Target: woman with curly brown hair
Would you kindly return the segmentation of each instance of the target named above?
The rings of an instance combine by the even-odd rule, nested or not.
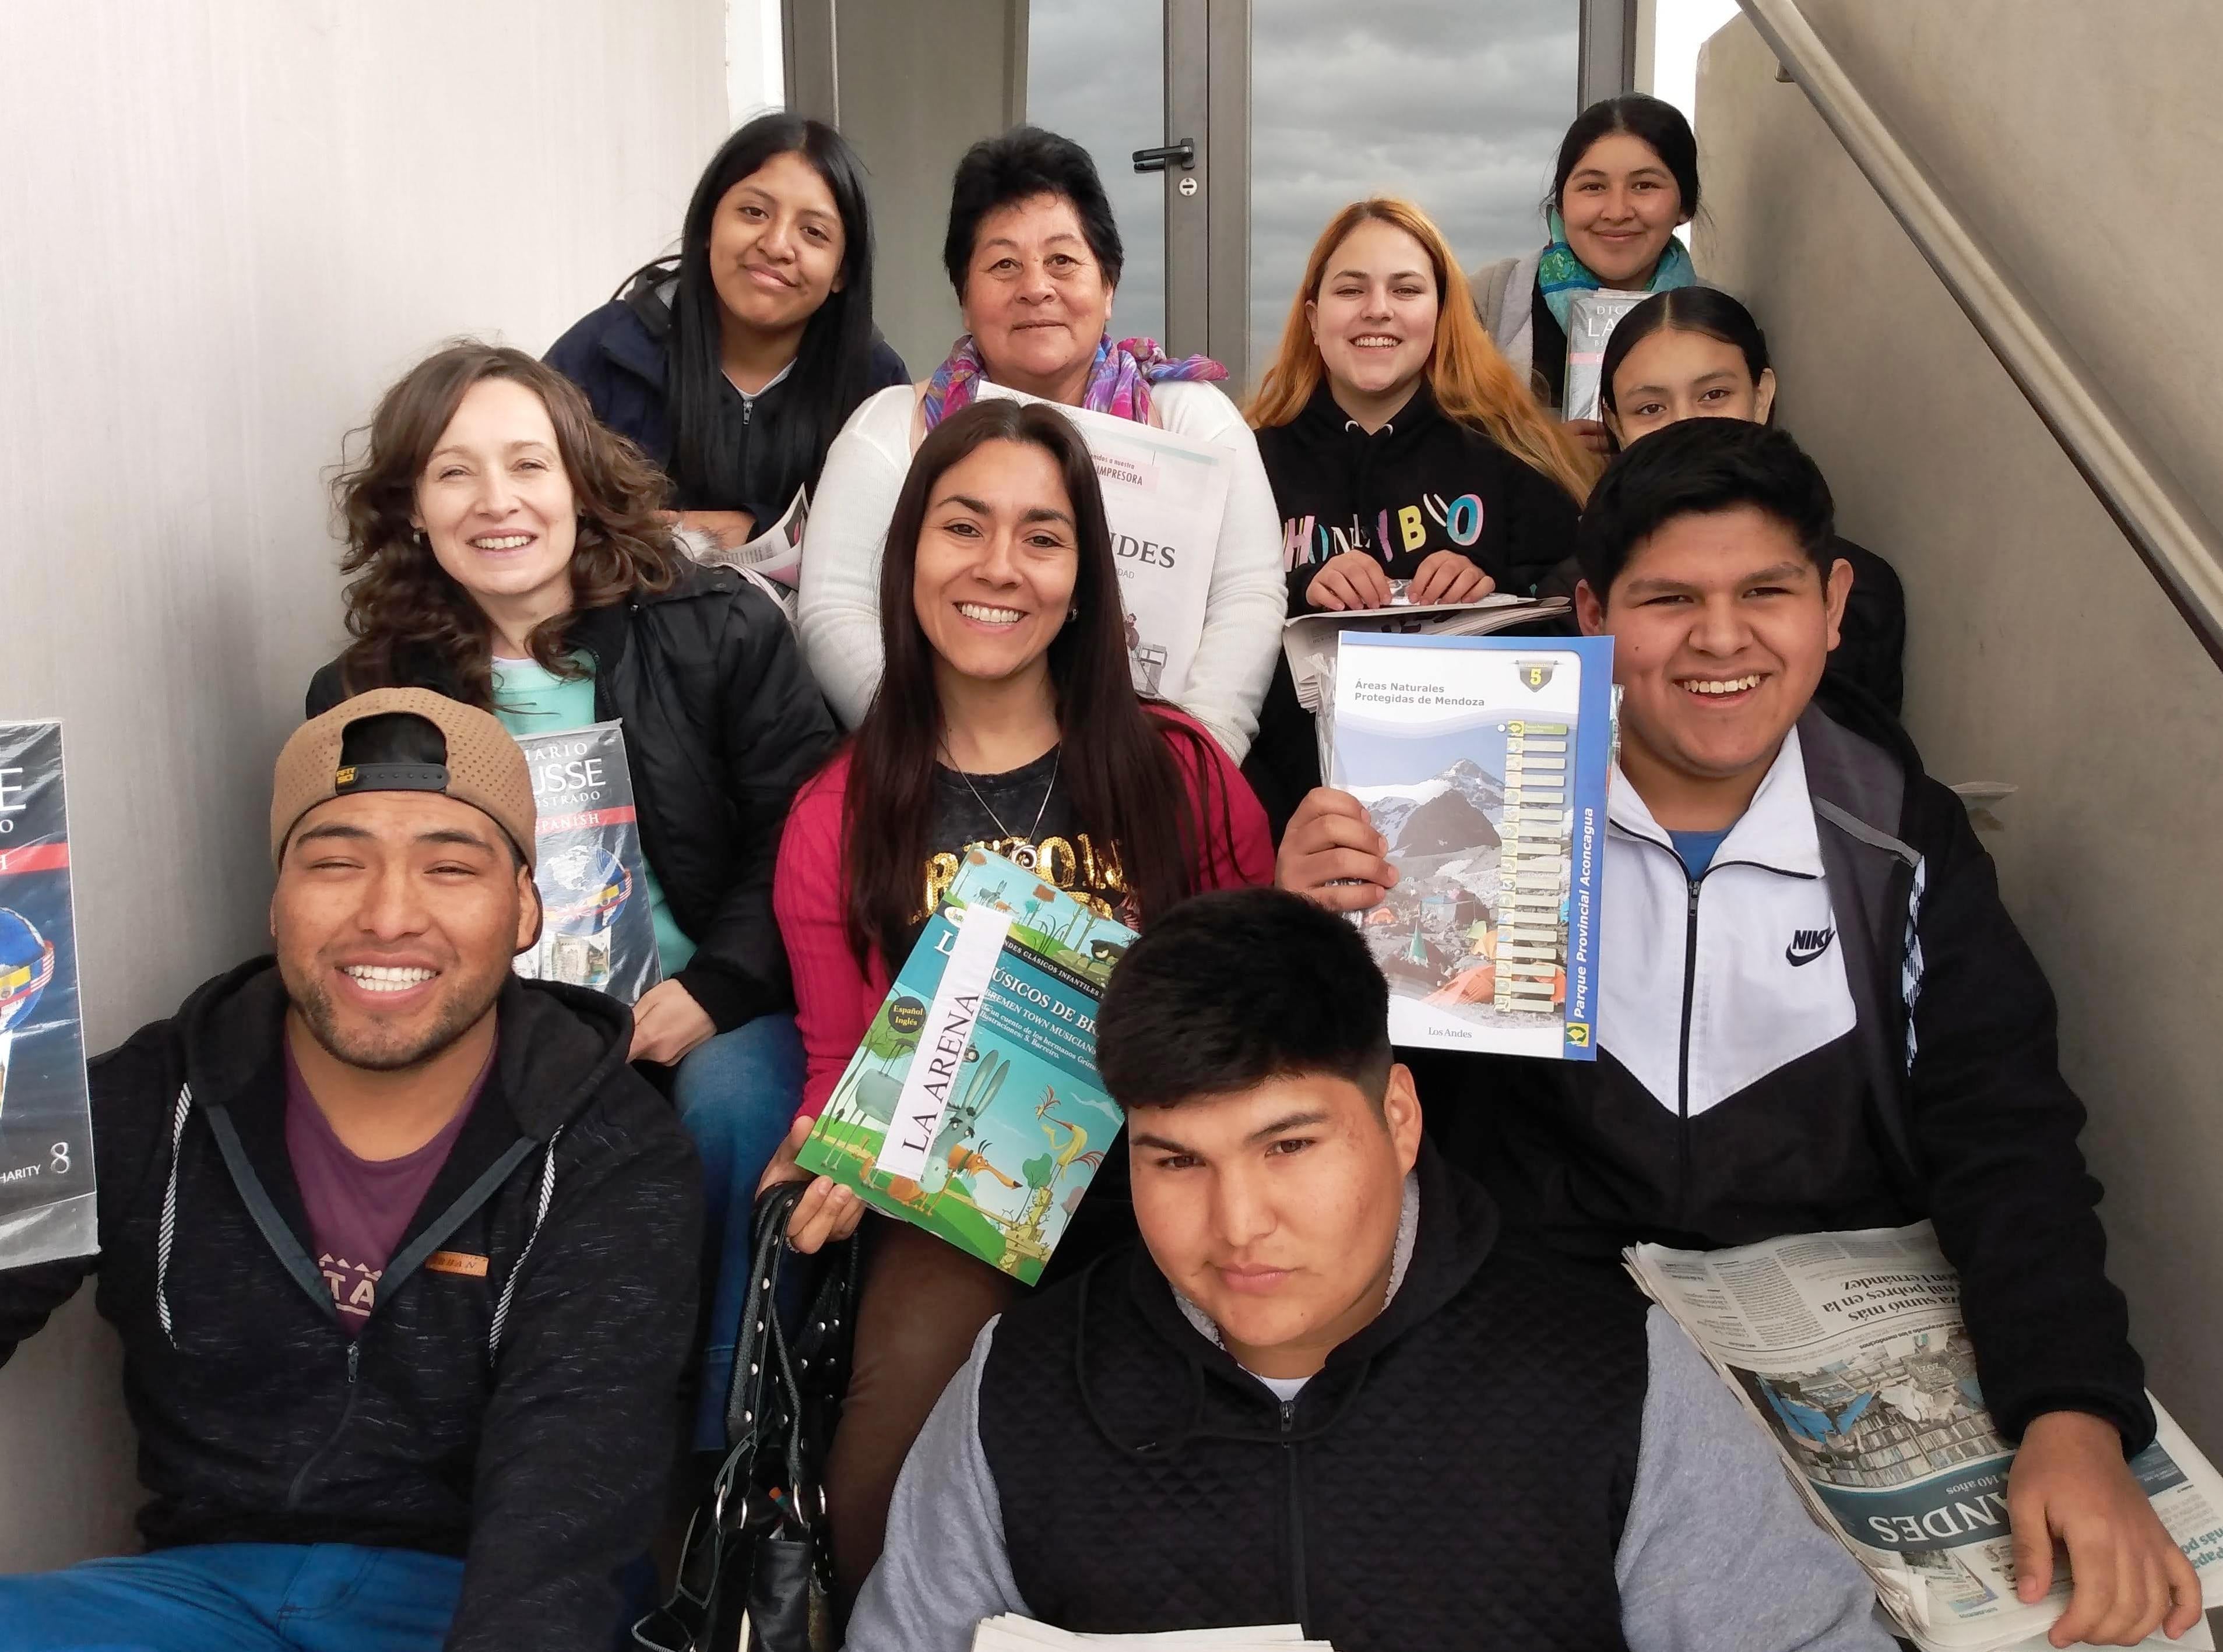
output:
[[[427,687],[494,712],[515,734],[545,733],[619,719],[625,737],[664,979],[636,1004],[633,1058],[669,1071],[665,1083],[704,1159],[710,1239],[721,1258],[705,1380],[702,1445],[715,1447],[748,1261],[723,1266],[724,1246],[746,1250],[754,1185],[799,1102],[803,1069],[788,964],[771,907],[774,861],[790,798],[834,744],[832,721],[777,604],[740,575],[688,563],[659,515],[665,482],[631,444],[599,426],[582,392],[553,369],[516,350],[464,341],[435,353],[386,393],[369,425],[367,454],[338,481],[350,646],[315,675],[307,699],[312,715],[356,693],[393,685]]]

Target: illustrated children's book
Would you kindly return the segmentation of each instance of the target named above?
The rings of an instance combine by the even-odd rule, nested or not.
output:
[[[0,723],[0,1270],[98,1251],[93,1154],[72,913],[60,724],[55,722]]]
[[[530,770],[537,811],[537,883],[544,907],[544,926],[538,943],[515,961],[520,976],[595,988],[631,1004],[663,978],[621,726],[614,721],[577,729],[519,737]]]
[[[1390,1034],[1397,1045],[1593,1060],[1612,703],[1611,640],[1345,633],[1334,668],[1329,782],[1362,801],[1401,877],[1379,905],[1355,916],[1390,985]]]
[[[1133,932],[1006,858],[971,850],[834,1089],[797,1162],[853,1189],[873,1208],[917,1225],[1029,1285],[1037,1280],[1121,1127],[1121,1112],[1105,1093],[1094,1066],[1095,1012],[1112,967],[1134,939]]]

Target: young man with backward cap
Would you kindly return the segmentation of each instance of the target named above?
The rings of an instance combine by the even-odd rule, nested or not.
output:
[[[1385,982],[1353,927],[1288,894],[1255,889],[1198,896],[1156,921],[1120,964],[1101,1007],[1099,1066],[1124,1114],[1139,1248],[1118,1252],[1074,1280],[1030,1297],[985,1329],[911,1451],[897,1488],[885,1551],[851,1622],[850,1652],[963,1652],[980,1617],[1017,1611],[1074,1631],[1124,1633],[1297,1622],[1343,1652],[1506,1647],[1670,1652],[1890,1652],[1863,1574],[1804,1514],[1765,1439],[1672,1321],[1593,1270],[1506,1235],[1489,1197],[1425,1141],[1410,1072],[1391,1060]]]
[[[511,959],[538,938],[534,803],[523,754],[493,716],[426,691],[390,688],[353,699],[299,729],[278,759],[271,815],[274,954],[224,974],[91,1066],[100,1255],[0,1272],[0,1360],[94,1274],[100,1310],[123,1337],[125,1395],[139,1435],[146,1554],[0,1580],[0,1639],[9,1648],[380,1649],[608,1649],[621,1616],[616,1573],[645,1548],[660,1514],[680,1374],[693,1329],[700,1189],[690,1148],[668,1106],[627,1066],[628,1012],[601,994],[516,978]]]
[[[1904,1225],[1927,1216],[1958,1272],[1985,1401],[2018,1451],[2006,1491],[2021,1599],[2042,1600],[2064,1547],[2075,1588],[2050,1639],[2133,1645],[2160,1628],[2180,1636],[2201,1617],[2200,1584],[2126,1465],[2155,1434],[2123,1297],[2107,1278],[2096,1185],[2077,1146],[2085,1110],[2059,1071],[2054,998],[2000,900],[1994,868],[1952,791],[1924,774],[1911,742],[1886,713],[1843,721],[1812,703],[1852,583],[1850,564],[1834,557],[1833,501],[1817,468],[1785,432],[1739,420],[1691,419],[1642,438],[1594,489],[1578,527],[1577,612],[1584,631],[1613,637],[1622,732],[1604,840],[1597,1059],[1585,1063],[1417,1052],[1415,1059],[1445,1150],[1488,1184],[1509,1221],[1609,1266],[1633,1239],[1705,1249],[1808,1232]],[[1357,800],[1322,788],[1300,804],[1281,847],[1277,883],[1343,911],[1376,905],[1399,875]]]

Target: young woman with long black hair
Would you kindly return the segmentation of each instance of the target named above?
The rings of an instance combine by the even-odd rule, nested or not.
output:
[[[951,414],[923,438],[895,502],[879,572],[880,683],[852,742],[799,794],[782,840],[774,904],[793,964],[807,1064],[803,1114],[821,1109],[967,848],[1029,857],[1053,881],[1141,926],[1194,892],[1269,879],[1273,858],[1263,812],[1216,739],[1177,709],[1139,698],[1130,682],[1114,553],[1092,461],[1080,434],[1055,407],[992,398]],[[888,1502],[906,1451],[979,1328],[1021,1289],[1011,1278],[917,1228],[874,1220],[848,1396],[827,1473],[837,1569],[851,1597],[878,1556]],[[1068,1268],[1121,1229],[1124,1151],[1113,1148],[1051,1266]],[[853,1227],[860,1209],[848,1194],[822,1180],[806,1195],[796,1228],[834,1211]],[[802,1120],[771,1176],[790,1172]]]
[[[801,487],[815,488],[829,444],[853,410],[876,390],[908,380],[904,361],[874,331],[872,295],[872,242],[861,166],[849,144],[830,126],[783,111],[753,119],[722,143],[700,179],[685,215],[679,254],[638,270],[617,297],[575,324],[549,351],[546,361],[583,387],[602,424],[630,438],[671,477],[677,524],[733,547],[778,518]]]
[[[1624,447],[1659,429],[1691,418],[1725,418],[1773,424],[1777,386],[1765,335],[1743,304],[1716,288],[1691,286],[1662,292],[1640,304],[1617,323],[1607,344],[1601,367],[1602,411],[1615,446]],[[1885,557],[1837,535],[1833,555],[1850,566],[1854,581],[1819,693],[1824,701],[1850,686],[1896,716],[1901,711],[1905,617],[1902,582]]]
[[[1578,293],[1605,288],[1641,292],[1693,285],[1697,279],[1690,254],[1673,232],[1699,211],[1700,187],[1695,137],[1685,117],[1670,104],[1641,93],[1628,93],[1591,104],[1571,124],[1560,146],[1545,211],[1550,241],[1543,248],[1477,269],[1472,282],[1481,315],[1500,349],[1532,385],[1540,401],[1556,413],[1564,405],[1568,317]],[[1609,450],[1603,424],[1585,419],[1570,422],[1572,432],[1596,453]]]

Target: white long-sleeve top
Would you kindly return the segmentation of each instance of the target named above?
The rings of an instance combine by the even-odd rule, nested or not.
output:
[[[882,669],[878,594],[886,530],[911,460],[919,392],[914,386],[883,389],[860,405],[831,445],[812,504],[801,563],[799,630],[807,660],[840,719],[852,728],[860,720],[877,688]],[[1215,552],[1202,631],[1181,706],[1212,732],[1238,763],[1250,746],[1278,650],[1287,603],[1278,514],[1253,436],[1231,400],[1208,383],[1170,380],[1150,386],[1153,425],[1227,449],[1234,456],[1220,537]]]

